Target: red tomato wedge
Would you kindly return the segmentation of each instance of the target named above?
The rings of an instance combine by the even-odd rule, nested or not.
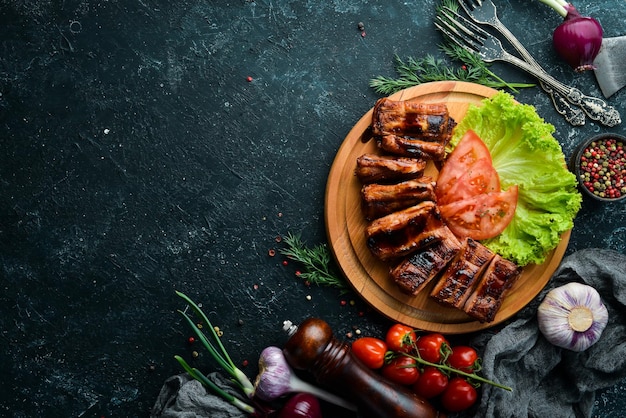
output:
[[[472,166],[466,168],[466,171],[451,184],[446,185],[445,190],[439,187],[439,183],[437,183],[437,204],[444,205],[454,201],[463,200],[482,194],[500,191],[500,183],[498,174],[493,166],[490,158],[482,158],[474,162]]]
[[[479,160],[486,160],[492,167],[492,162],[490,153],[487,147],[477,134],[473,130],[468,130],[461,139],[454,149],[449,155],[438,176],[436,193],[438,199],[442,195],[446,195],[449,188],[469,170]]]
[[[458,200],[438,207],[447,225],[457,237],[462,238],[468,237],[477,240],[482,240],[495,237],[505,229],[514,217],[518,195],[518,188],[516,184],[505,191],[481,194],[468,199]]]

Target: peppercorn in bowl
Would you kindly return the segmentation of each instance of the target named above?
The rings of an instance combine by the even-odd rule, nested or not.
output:
[[[598,201],[607,202],[615,202],[626,198],[626,137],[618,134],[610,133],[604,133],[592,137],[582,142],[576,149],[570,162],[570,168],[576,176],[583,194]]]

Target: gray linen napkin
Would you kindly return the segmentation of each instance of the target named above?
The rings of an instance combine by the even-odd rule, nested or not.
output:
[[[250,417],[228,402],[219,397],[208,392],[200,382],[183,373],[178,375],[172,376],[166,380],[151,411],[151,418],[226,418],[245,418]],[[214,372],[206,376],[227,392],[242,399],[240,395],[228,380],[218,373]]]
[[[509,323],[501,329],[489,331],[477,335],[473,342],[475,346],[484,346],[482,376],[514,388],[509,392],[487,385],[482,385],[482,399],[473,416],[503,418],[549,417],[554,418],[591,417],[596,391],[615,385],[626,377],[626,256],[610,250],[584,249],[565,258],[543,291]],[[586,351],[578,353],[556,347],[547,342],[538,329],[536,314],[537,308],[549,290],[572,281],[583,282],[595,288],[601,296],[609,312],[609,321],[599,341]]]

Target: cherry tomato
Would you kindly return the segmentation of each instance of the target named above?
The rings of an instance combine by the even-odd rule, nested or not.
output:
[[[481,370],[480,361],[476,350],[468,346],[456,346],[451,349],[452,350],[447,360],[449,365],[454,368],[471,374],[474,371]]]
[[[403,355],[393,358],[388,364],[384,365],[381,372],[381,374],[394,382],[404,385],[413,385],[418,379],[420,374],[417,366],[417,362],[413,359]]]
[[[417,340],[416,344],[420,357],[424,360],[434,363],[440,363],[445,355],[448,350],[449,352],[449,344],[444,336],[438,333],[431,333],[420,336]]]
[[[387,349],[386,343],[380,339],[372,337],[363,337],[356,340],[352,343],[352,351],[356,357],[364,363],[368,367],[372,369],[378,369],[383,366]]]
[[[433,398],[441,394],[447,388],[449,379],[447,375],[438,368],[430,366],[426,366],[420,374],[417,381],[412,386],[415,393],[427,399]]]
[[[414,343],[417,339],[416,333],[412,328],[402,324],[395,324],[390,327],[386,335],[385,341],[389,349],[389,350],[401,352],[411,352]]]
[[[453,377],[449,382],[448,386],[441,396],[441,401],[444,408],[450,412],[458,412],[469,408],[477,401],[477,392],[474,386],[473,386],[464,379],[460,377]]]

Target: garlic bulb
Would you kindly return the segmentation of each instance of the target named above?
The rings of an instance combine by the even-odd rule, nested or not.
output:
[[[598,293],[594,288],[584,284],[573,282],[554,289],[547,294],[538,309],[537,316],[540,330],[547,340],[556,346],[574,351],[584,351],[598,341],[608,321],[608,312]]]

